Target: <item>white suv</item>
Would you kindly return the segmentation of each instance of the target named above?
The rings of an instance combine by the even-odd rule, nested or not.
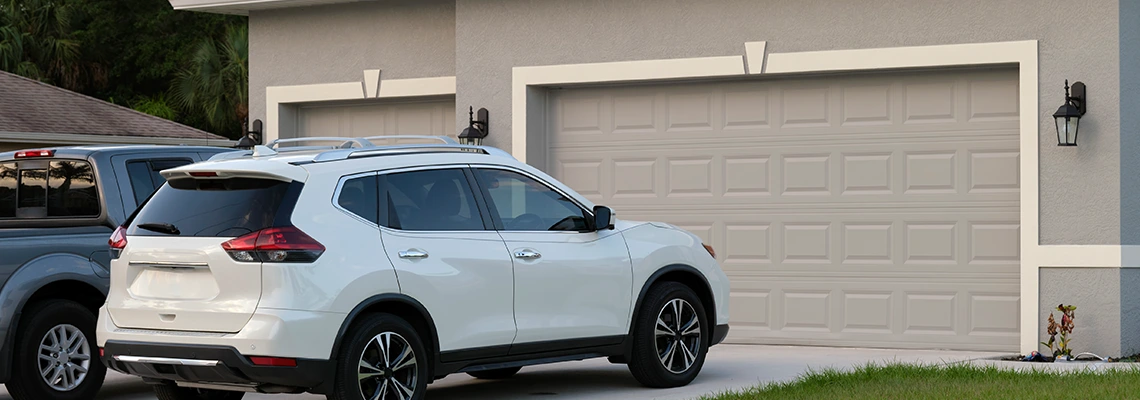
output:
[[[161,172],[169,180],[110,239],[116,254],[108,300],[99,312],[97,336],[102,362],[114,370],[143,377],[162,399],[240,399],[245,392],[326,394],[329,399],[423,399],[429,382],[458,371],[483,379],[507,379],[523,366],[600,357],[627,365],[638,381],[653,388],[687,385],[701,370],[708,348],[722,341],[728,333],[728,281],[710,248],[694,235],[666,223],[617,221],[609,208],[597,206],[553,178],[496,148],[460,145],[444,137],[442,144],[373,145],[370,139],[319,138],[345,141],[340,146],[276,147],[276,143]]]

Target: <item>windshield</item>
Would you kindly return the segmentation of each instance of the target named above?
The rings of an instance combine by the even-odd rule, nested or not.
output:
[[[274,180],[247,178],[215,179],[197,179],[183,178],[171,180],[157,191],[135,215],[127,231],[128,235],[143,236],[235,237],[264,229],[272,226],[291,183]]]

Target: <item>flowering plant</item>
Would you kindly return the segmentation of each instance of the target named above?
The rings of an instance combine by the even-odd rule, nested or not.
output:
[[[1061,304],[1057,306],[1056,310],[1062,312],[1061,322],[1058,325],[1052,312],[1048,319],[1047,332],[1050,340],[1040,343],[1049,347],[1053,354],[1054,358],[1067,357],[1071,357],[1071,349],[1069,345],[1071,341],[1069,335],[1073,332],[1076,306],[1068,305]]]

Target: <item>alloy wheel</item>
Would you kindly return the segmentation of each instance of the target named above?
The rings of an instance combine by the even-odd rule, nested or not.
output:
[[[62,324],[54,327],[45,334],[40,344],[38,354],[38,363],[40,375],[46,384],[54,390],[64,392],[73,390],[81,384],[87,376],[91,361],[92,355],[89,342],[80,329],[70,324]]]
[[[698,315],[690,303],[682,299],[674,299],[665,303],[657,316],[655,331],[655,347],[659,361],[670,372],[676,374],[682,374],[689,370],[696,362],[701,346],[702,334]]]
[[[361,395],[368,400],[407,400],[412,398],[418,382],[418,371],[416,355],[412,347],[406,339],[394,332],[383,332],[373,337],[366,346],[360,357],[358,372],[358,382]]]

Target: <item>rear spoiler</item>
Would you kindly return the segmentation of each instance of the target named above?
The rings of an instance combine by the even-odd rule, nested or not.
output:
[[[182,178],[205,179],[248,178],[269,179],[290,182],[294,181],[305,182],[308,177],[308,172],[303,168],[286,163],[274,162],[267,162],[263,160],[241,159],[233,159],[222,161],[208,161],[160,171],[161,175],[168,180]]]

